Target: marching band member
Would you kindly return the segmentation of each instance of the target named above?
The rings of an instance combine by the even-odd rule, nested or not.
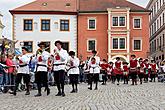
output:
[[[115,76],[112,75],[114,75],[113,72],[113,62],[109,62],[107,70],[107,73],[109,81],[112,80],[112,83],[116,82],[115,81]]]
[[[144,75],[144,70],[145,66],[144,62],[142,58],[139,59],[139,64],[140,66],[139,67],[138,76],[140,80],[140,84],[142,84],[142,82]]]
[[[128,65],[130,69],[130,73],[132,81],[132,85],[135,85],[133,84],[137,85],[137,68],[139,67],[138,60],[137,60],[135,55],[131,55],[131,59],[129,65]]]
[[[146,84],[148,81],[148,79],[150,72],[151,67],[149,63],[148,59],[145,59],[144,64],[145,64],[144,75],[144,80]]]
[[[30,91],[29,86],[30,81],[29,68],[28,64],[29,64],[30,59],[27,55],[28,49],[26,47],[22,47],[22,55],[17,56],[17,59],[19,63],[19,67],[18,68],[16,77],[15,82],[15,87],[13,92],[11,93],[14,95],[16,95],[16,92],[20,83],[21,83],[23,77],[24,82],[26,85],[26,91],[25,95],[30,95]]]
[[[128,79],[129,70],[128,63],[127,62],[123,62],[123,72],[124,80],[124,84],[128,84],[128,83],[129,77]]]
[[[62,48],[63,43],[60,41],[56,41],[55,44],[54,54],[53,69],[55,82],[57,83],[58,94],[57,92],[56,96],[63,96],[63,97],[65,96],[64,89],[65,74],[65,70],[68,57],[68,55],[67,51]]]
[[[95,88],[96,91],[98,88],[99,75],[100,71],[100,65],[99,67],[100,63],[100,57],[96,56],[97,52],[98,51],[93,50],[92,53],[93,55],[90,59],[88,63],[89,69],[90,70],[89,73],[90,77],[89,78],[89,83],[90,87],[88,89],[92,90],[92,82],[94,81],[96,85]]]
[[[116,77],[118,83],[117,84],[118,86],[122,75],[122,63],[119,56],[118,58],[117,56],[116,61],[114,65],[114,73]]]
[[[69,66],[69,69],[67,70],[69,75],[70,81],[72,85],[72,89],[71,93],[75,93],[76,92],[77,94],[78,90],[77,87],[78,82],[79,70],[79,63],[80,63],[78,58],[75,56],[75,52],[74,51],[70,51],[69,54],[70,57],[69,57],[68,61],[67,66]]]
[[[100,64],[101,70],[102,75],[103,73],[102,77],[103,81],[102,85],[106,85],[107,77],[107,70],[109,65],[108,64],[106,60],[104,59],[103,58],[103,62],[104,63]]]
[[[155,83],[155,80],[158,69],[158,67],[154,60],[151,60],[151,65],[150,63],[151,68],[151,72],[150,76],[151,80],[150,82],[152,82],[153,78]]]
[[[37,84],[38,92],[39,93],[34,96],[37,97],[42,95],[41,92],[42,85],[41,84],[43,84],[43,87],[44,85],[46,92],[47,90],[47,95],[51,94],[50,93],[50,90],[48,86],[48,59],[50,56],[50,55],[46,50],[45,52],[46,44],[43,42],[42,42],[37,45],[40,47],[37,52],[36,55],[36,60],[37,64],[36,68],[35,81]]]

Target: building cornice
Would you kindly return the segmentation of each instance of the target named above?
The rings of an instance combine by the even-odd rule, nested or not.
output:
[[[12,15],[15,14],[56,14],[69,15],[77,15],[77,12],[72,12],[58,11],[22,11],[24,10],[20,11],[15,11],[11,10],[9,11]]]

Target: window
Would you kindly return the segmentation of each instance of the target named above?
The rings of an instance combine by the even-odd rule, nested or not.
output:
[[[24,19],[24,31],[32,31],[33,29],[33,20],[31,19]]]
[[[125,49],[126,45],[125,38],[113,38],[113,49]]]
[[[136,51],[140,51],[141,49],[141,40],[134,40],[134,50]]]
[[[120,26],[125,26],[125,17],[120,17],[119,20]]]
[[[125,38],[120,38],[120,49],[125,49]]]
[[[50,20],[42,19],[41,22],[41,31],[50,31]]]
[[[113,49],[118,49],[118,38],[113,38]]]
[[[96,28],[96,19],[88,19],[88,29],[91,30],[95,30]]]
[[[164,33],[163,36],[163,48],[165,46],[165,42]]]
[[[60,31],[69,31],[69,20],[60,20]]]
[[[122,26],[120,27],[125,26],[125,21],[126,23],[125,18],[126,17],[113,17],[113,26],[120,26],[118,27]]]
[[[141,19],[139,18],[134,18],[134,29],[141,29]]]
[[[163,25],[165,23],[164,18],[165,20],[164,14],[163,12]]]
[[[63,49],[67,50],[68,53],[69,51],[69,42],[63,42]]]
[[[88,51],[96,50],[96,40],[88,40],[88,45],[87,48],[88,46]]]
[[[159,28],[159,20],[157,20],[157,29],[156,32]]]
[[[160,28],[162,25],[162,21],[161,23],[162,19],[160,16]]]
[[[29,53],[32,53],[33,51],[33,42],[31,41],[24,41],[23,43],[24,47],[26,47],[27,48]]]
[[[113,26],[118,26],[118,17],[113,17]]]

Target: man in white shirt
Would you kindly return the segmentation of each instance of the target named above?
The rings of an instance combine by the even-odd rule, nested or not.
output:
[[[79,63],[80,63],[78,58],[75,56],[75,52],[71,51],[69,53],[68,63],[67,61],[67,66],[69,67],[68,70],[67,69],[69,75],[70,81],[72,85],[72,89],[71,93],[77,93],[78,91],[77,87],[78,83],[78,77],[80,73],[79,68]]]
[[[60,41],[56,41],[55,44],[54,55],[53,53],[54,59],[53,66],[54,78],[57,85],[58,92],[56,96],[63,96],[63,97],[65,96],[64,89],[65,73],[66,65],[68,57],[68,55],[67,51],[62,48],[62,44],[64,44]]]
[[[48,68],[47,70],[48,66],[48,59],[50,56],[50,55],[46,50],[45,52],[46,44],[43,42],[42,42],[37,45],[40,47],[37,51],[36,57],[35,59],[37,64],[36,69],[35,81],[37,84],[38,92],[39,93],[34,96],[37,97],[42,95],[41,93],[41,89],[42,85],[41,84],[43,84],[43,87],[44,85],[46,92],[47,90],[47,95],[51,94],[50,93],[50,89],[48,87]]]
[[[96,91],[98,88],[99,75],[100,71],[100,65],[99,67],[100,63],[100,57],[96,56],[97,52],[98,51],[93,50],[92,53],[93,54],[88,63],[89,69],[89,83],[90,87],[88,89],[92,90],[92,82],[94,81],[96,85],[95,88]]]
[[[17,58],[19,65],[17,74],[15,82],[15,85],[14,92],[11,94],[16,95],[16,92],[19,85],[20,82],[21,84],[22,78],[23,78],[25,85],[26,83],[26,89],[27,87],[26,92],[25,96],[26,95],[30,95],[29,85],[30,81],[29,68],[28,64],[29,64],[30,59],[27,55],[28,49],[26,47],[22,47],[22,55],[18,56],[17,57]]]

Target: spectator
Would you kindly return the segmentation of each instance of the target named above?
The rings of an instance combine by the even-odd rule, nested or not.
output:
[[[8,54],[8,57],[6,61],[6,65],[9,67],[8,70],[8,75],[7,73],[8,80],[7,84],[10,85],[9,88],[10,89],[9,92],[12,92],[13,91],[13,87],[15,83],[14,84],[15,79],[15,75],[14,72],[15,66],[12,60],[13,60],[13,55],[12,54]]]

